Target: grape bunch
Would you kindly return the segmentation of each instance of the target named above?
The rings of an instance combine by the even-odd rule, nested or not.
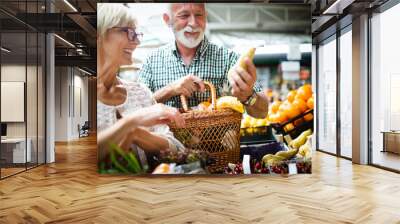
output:
[[[242,163],[240,162],[239,162],[235,164],[231,163],[230,162],[226,168],[225,166],[224,173],[227,174],[241,174],[245,173],[243,171]]]
[[[253,160],[251,166],[251,172],[257,174],[268,174],[270,173],[269,169],[265,163],[263,166],[263,163],[259,161],[255,160]]]
[[[311,174],[311,162],[307,161],[300,161],[302,162],[297,162],[296,164],[298,172],[299,173],[304,173]]]
[[[271,166],[271,172],[278,174],[287,174],[288,172],[288,168],[287,164],[281,164],[279,165],[275,165]]]

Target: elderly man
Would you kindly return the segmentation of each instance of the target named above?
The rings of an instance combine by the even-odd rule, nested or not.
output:
[[[218,95],[222,94],[225,84],[230,86],[230,94],[238,98],[245,106],[247,112],[254,117],[263,118],[267,115],[267,100],[264,94],[258,92],[262,90],[256,80],[256,69],[252,61],[247,58],[246,61],[248,67],[247,71],[236,65],[239,56],[231,50],[221,47],[209,42],[205,36],[206,22],[207,16],[204,3],[175,3],[170,5],[169,12],[163,15],[163,19],[173,31],[176,41],[169,45],[162,47],[154,52],[148,57],[139,74],[139,79],[149,87],[154,93],[155,100],[160,103],[164,103],[174,107],[180,108],[181,104],[179,96],[184,95],[188,97],[188,102],[189,106],[195,106],[209,98],[209,93],[205,91],[203,80],[212,82],[217,89]],[[228,80],[228,70],[233,67]]]

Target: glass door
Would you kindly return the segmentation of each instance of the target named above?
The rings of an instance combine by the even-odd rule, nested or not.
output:
[[[340,155],[347,158],[352,158],[352,34],[351,25],[340,32],[342,33],[339,39],[340,43],[340,81],[340,149]]]
[[[1,37],[1,44],[2,48],[8,51],[2,50],[1,63],[1,104],[0,108],[1,112],[1,122],[3,131],[2,135],[1,144],[2,177],[6,177],[22,171],[26,170],[26,162],[31,162],[31,151],[27,150],[27,145],[26,136],[27,132],[26,117],[26,84],[27,70],[26,59],[27,61],[26,34],[24,30],[20,32],[2,32]]]
[[[400,92],[400,64],[398,59],[398,55],[400,51],[400,34],[399,30],[393,27],[397,27],[400,20],[400,3],[381,13],[374,14],[371,20],[371,96],[370,101],[371,105],[370,118],[371,123],[370,128],[370,135],[372,144],[371,155],[371,164],[394,170],[400,171],[400,102],[399,98]]]
[[[318,66],[318,84],[317,97],[318,117],[317,149],[323,151],[334,154],[336,154],[337,145],[336,138],[337,129],[336,116],[336,103],[337,97],[336,84],[337,80],[336,65],[336,36],[331,36],[326,42],[319,45],[318,50],[318,56],[317,60]]]
[[[16,9],[17,14],[0,12],[0,45],[1,49],[0,66],[0,83],[1,101],[0,109],[1,133],[0,156],[0,177],[1,179],[37,166],[46,162],[45,161],[45,62],[46,58],[45,47],[46,42],[45,35],[38,30],[20,21],[26,19],[27,13],[42,13],[45,1],[24,1],[0,1],[0,8]]]

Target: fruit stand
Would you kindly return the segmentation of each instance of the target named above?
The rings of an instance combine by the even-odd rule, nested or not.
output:
[[[270,103],[268,115],[265,119],[256,119],[244,114],[241,124],[241,162],[234,164],[229,164],[225,169],[225,173],[230,174],[242,174],[247,173],[244,167],[244,155],[250,156],[249,164],[245,166],[250,167],[251,174],[283,174],[306,173],[311,173],[311,138],[313,127],[313,114],[314,102],[311,85],[306,84],[295,90],[290,91],[283,102],[278,100]],[[276,135],[282,135],[281,142],[277,142]]]

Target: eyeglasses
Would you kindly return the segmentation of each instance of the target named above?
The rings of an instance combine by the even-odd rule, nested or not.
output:
[[[129,41],[133,41],[138,40],[140,43],[143,39],[143,33],[139,32],[138,34],[133,28],[127,27],[112,27],[115,28],[127,33],[127,36]]]

